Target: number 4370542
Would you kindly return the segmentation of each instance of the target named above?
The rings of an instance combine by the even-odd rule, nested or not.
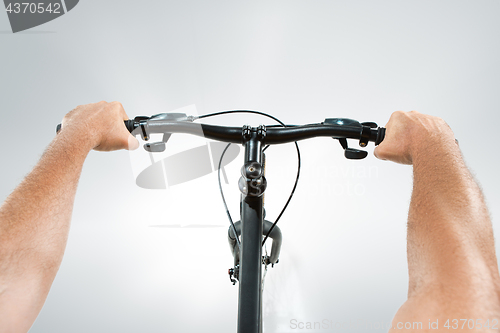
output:
[[[443,326],[448,329],[472,329],[476,328],[478,329],[485,328],[497,330],[498,328],[498,319],[488,320],[484,321],[484,322],[480,319],[451,319],[453,320],[448,319]]]
[[[46,4],[42,3],[10,3],[5,10],[9,13],[13,13],[17,14],[22,13],[29,13],[33,14],[37,13],[41,14],[47,12],[53,14],[61,14],[60,10],[61,10],[61,3],[50,3]]]

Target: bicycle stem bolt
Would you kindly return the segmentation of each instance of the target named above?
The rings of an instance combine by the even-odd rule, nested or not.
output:
[[[262,140],[263,139],[266,137],[266,132],[267,134],[266,130],[267,132],[265,125],[259,125],[257,129],[257,134],[258,138]]]
[[[264,192],[267,187],[267,182],[265,177],[261,177],[257,179],[252,179],[246,178],[242,176],[239,180],[238,183],[239,188],[242,194],[246,196],[254,197],[258,197],[264,194]]]
[[[247,125],[244,125],[242,128],[242,136],[244,140],[248,140],[252,137],[251,126]]]
[[[261,164],[257,162],[248,162],[242,167],[241,174],[243,177],[251,179],[256,179],[261,177],[263,173],[263,168]]]

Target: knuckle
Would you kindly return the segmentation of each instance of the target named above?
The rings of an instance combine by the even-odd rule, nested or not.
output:
[[[400,119],[404,117],[406,117],[407,113],[403,111],[396,111],[392,114],[391,118],[396,119]]]
[[[389,120],[387,124],[389,127],[389,124],[391,124],[395,122],[397,122],[403,117],[405,113],[402,111],[394,111],[391,115]]]
[[[406,115],[409,118],[413,120],[417,119],[421,118],[420,119],[425,117],[426,116],[422,114],[415,110],[414,110],[407,112]]]
[[[123,107],[122,103],[118,102],[119,101],[115,101],[111,103],[113,106],[118,108],[123,109]]]

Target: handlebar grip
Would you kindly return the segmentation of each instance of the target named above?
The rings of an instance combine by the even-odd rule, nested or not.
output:
[[[375,143],[376,146],[380,144],[384,139],[385,138],[386,128],[382,127],[381,127],[378,129],[377,136]]]
[[[132,132],[135,128],[134,124],[134,120],[125,120],[124,122],[127,129],[131,134]]]
[[[134,120],[125,120],[124,123],[128,131],[131,132],[134,130]],[[56,133],[57,135],[60,131],[62,127],[62,124],[58,124],[56,127]]]

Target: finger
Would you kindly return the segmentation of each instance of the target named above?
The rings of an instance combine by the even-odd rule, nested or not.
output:
[[[386,125],[385,124],[386,129],[392,127],[393,123],[397,122],[398,118],[402,117],[405,113],[404,111],[394,111],[391,115]]]
[[[123,117],[124,120],[128,119],[128,117],[125,111],[123,106],[120,102],[116,101],[112,102],[113,106],[118,109],[118,111],[121,117]]]
[[[139,143],[137,139],[134,136],[130,135],[128,137],[128,144],[127,149],[130,150],[134,150],[138,148],[139,147]]]
[[[374,153],[373,151],[375,157],[378,159],[383,160],[387,160],[387,156],[383,149],[384,147],[381,148],[380,145],[376,147],[375,146]]]
[[[134,150],[138,148],[139,147],[139,143],[137,139],[132,135],[124,125],[124,129],[125,129],[128,135],[127,136],[127,149],[130,150]],[[120,114],[123,120],[128,120],[130,119],[123,107],[121,103],[117,102],[116,102],[118,107],[119,107]]]

